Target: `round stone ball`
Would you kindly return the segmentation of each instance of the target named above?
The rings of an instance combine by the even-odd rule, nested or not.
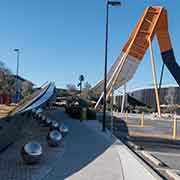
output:
[[[21,152],[21,156],[25,163],[30,164],[32,164],[39,163],[42,158],[43,151],[42,153],[42,148],[41,144],[35,141],[31,141],[27,143],[22,147]]]
[[[42,115],[40,122],[41,124],[45,125],[46,124],[46,120],[47,120],[46,116]]]
[[[51,131],[48,133],[47,140],[49,146],[55,147],[59,146],[62,140],[62,136],[60,132],[56,130],[52,130],[54,131]]]
[[[43,111],[43,109],[42,108],[38,108],[36,111],[36,113],[42,113]]]
[[[64,138],[68,133],[69,131],[69,129],[65,124],[61,124],[63,125],[60,125],[59,130],[61,133]]]
[[[52,121],[50,128],[50,131],[54,130],[58,130],[59,126],[59,123],[56,121]]]
[[[50,118],[46,118],[45,125],[45,126],[49,126],[50,127],[52,123],[52,120]]]

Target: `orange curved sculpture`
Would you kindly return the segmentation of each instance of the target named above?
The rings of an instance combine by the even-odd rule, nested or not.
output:
[[[130,36],[127,42],[123,48],[121,53],[113,65],[108,73],[107,78],[107,99],[109,96],[112,88],[117,89],[131,79],[135,73],[137,69],[145,54],[148,47],[152,48],[151,46],[151,42],[155,35],[156,35],[160,49],[163,61],[176,81],[180,85],[180,68],[177,63],[175,59],[168,29],[168,19],[167,10],[160,6],[151,6],[146,8],[143,14]],[[100,98],[96,105],[97,106],[103,96],[103,79],[96,84],[93,88],[96,92],[102,93]]]

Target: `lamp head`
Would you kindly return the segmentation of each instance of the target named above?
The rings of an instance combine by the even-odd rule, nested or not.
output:
[[[108,5],[115,6],[121,6],[121,2],[117,1],[108,1],[108,3],[107,1]]]
[[[15,52],[19,52],[19,49],[14,49]]]

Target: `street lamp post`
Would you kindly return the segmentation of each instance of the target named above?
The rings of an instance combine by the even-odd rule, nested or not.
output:
[[[16,74],[16,103],[19,101],[20,97],[20,89],[18,88],[20,88],[19,85],[18,79],[19,71],[19,62],[20,50],[18,49],[14,49],[14,50],[17,54],[17,61]]]
[[[113,1],[111,1],[107,0],[106,3],[106,28],[105,43],[105,55],[104,70],[104,91],[103,106],[103,118],[102,127],[102,131],[105,131],[106,127],[105,129],[106,113],[106,97],[107,91],[106,93],[107,77],[107,58],[108,42],[108,28],[109,12],[109,6],[120,6],[121,4],[121,2]]]

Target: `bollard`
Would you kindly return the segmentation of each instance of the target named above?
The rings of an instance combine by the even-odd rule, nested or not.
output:
[[[142,112],[141,119],[141,127],[144,127],[144,112]]]
[[[176,133],[177,129],[177,123],[176,114],[174,114],[173,123],[173,137],[171,138],[176,139],[176,135],[177,131]]]
[[[174,120],[173,113],[171,115],[171,120],[173,121]]]
[[[128,120],[128,112],[126,110],[125,117],[126,123]]]
[[[88,119],[87,118],[87,108],[82,108],[81,113],[80,121]]]

